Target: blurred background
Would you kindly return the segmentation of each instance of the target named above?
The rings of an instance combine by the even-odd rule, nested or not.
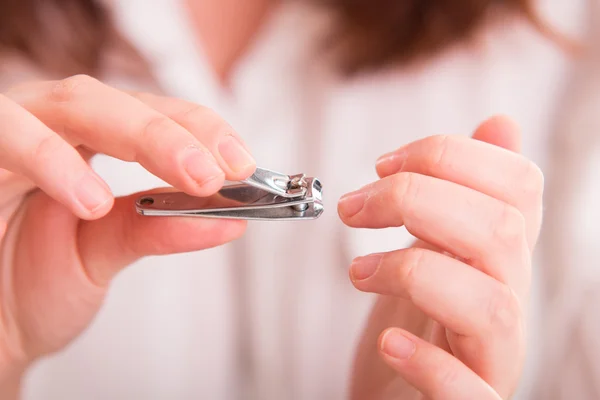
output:
[[[326,213],[317,226],[253,224],[242,241],[203,253],[144,259],[118,276],[98,320],[71,347],[38,363],[27,377],[24,399],[189,399],[193,398],[342,399],[355,344],[373,300],[353,290],[347,280],[347,267],[353,256],[407,246],[413,239],[402,229],[371,232],[345,230],[335,218],[335,204],[340,195],[375,179],[373,163],[378,156],[419,138],[439,133],[469,135],[481,121],[494,114],[507,114],[518,122],[523,131],[523,153],[540,165],[546,176],[545,217],[542,238],[535,255],[534,286],[530,316],[528,360],[516,399],[600,399],[600,149],[600,4],[595,0],[476,1],[411,1],[139,0],[82,1],[0,0],[0,89],[28,80],[60,78],[84,72],[120,88],[161,93],[209,106],[229,121],[248,143],[260,165],[274,170],[319,176],[325,184]],[[137,166],[100,156],[92,164],[118,196],[164,184]],[[312,255],[301,261],[288,261],[295,248],[312,248]],[[268,242],[274,250],[265,256],[255,249]],[[287,347],[296,349],[292,356],[282,354]],[[324,354],[336,354],[336,360],[325,359]]]

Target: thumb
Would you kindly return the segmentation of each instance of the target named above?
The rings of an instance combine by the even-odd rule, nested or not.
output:
[[[81,221],[78,239],[81,259],[90,278],[100,286],[104,286],[124,267],[142,257],[149,255],[161,255],[194,251],[218,246],[236,239],[245,232],[246,221],[207,218],[147,217],[138,215],[133,206],[134,200],[140,193],[133,195],[117,198],[114,206],[108,215],[100,219],[92,221]]]
[[[517,124],[511,119],[509,117],[500,115],[489,118],[478,127],[473,135],[473,139],[479,140],[491,144],[498,146],[517,153],[521,152],[521,133]]]

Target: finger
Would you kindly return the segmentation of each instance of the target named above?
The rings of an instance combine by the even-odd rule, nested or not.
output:
[[[344,223],[352,227],[371,228],[380,228],[404,225],[411,234],[448,252],[463,259],[470,264],[513,288],[521,296],[527,296],[530,278],[530,255],[525,236],[525,225],[523,216],[517,209],[496,199],[462,186],[443,180],[413,173],[400,173],[382,179],[341,199],[338,207],[339,213]]]
[[[467,336],[484,336],[511,333],[518,326],[522,313],[519,301],[510,288],[487,275],[451,257],[430,250],[410,248],[387,253],[375,254],[355,259],[350,270],[351,279],[356,288],[362,291],[406,298],[431,317],[456,333]],[[465,288],[469,288],[467,296]]]
[[[399,328],[390,328],[382,333],[379,340],[379,349],[383,359],[391,367],[398,372],[401,377],[418,390],[427,398],[434,400],[500,400],[501,398],[485,381],[450,354]]]
[[[542,172],[534,163],[520,155],[478,140],[457,136],[434,136],[412,143],[389,155],[383,157],[376,166],[381,177],[400,172],[412,172],[442,179],[471,188],[507,203],[519,209],[526,218],[528,231],[528,243],[532,249],[539,233],[542,217],[542,198],[544,181]],[[492,129],[499,130],[500,121],[493,121],[481,128],[484,137]],[[506,130],[514,129],[512,124],[501,122],[506,126]]]
[[[522,146],[522,135],[520,131],[520,127],[510,118],[506,116],[499,115],[492,117],[480,124],[473,135],[473,139],[479,140],[508,150],[513,152],[520,153]]]
[[[32,115],[4,96],[0,95],[0,132],[4,132],[0,136],[0,167],[27,177],[52,197],[64,205],[81,218],[88,219],[98,218],[106,214],[112,206],[113,198],[109,188],[99,176],[93,171],[76,150]],[[21,180],[15,180],[13,175],[12,183],[5,182],[0,202],[21,194],[23,190],[28,188],[28,183]]]
[[[468,138],[461,136],[438,135],[429,137],[407,144],[392,152],[385,154],[378,159],[376,165],[377,171],[380,177],[384,177],[400,171],[407,160],[408,153],[417,150],[422,150],[423,141],[431,146],[430,164],[435,164],[446,156],[446,150],[454,150],[454,148],[447,148],[454,143],[448,143],[449,140],[456,141],[460,143],[469,142]],[[487,120],[480,125],[473,134],[472,138],[484,143],[507,150],[512,153],[519,153],[521,146],[521,134],[518,125],[508,117],[500,116],[496,116]],[[489,153],[490,148],[485,146],[480,146],[476,149]]]
[[[193,251],[217,246],[236,239],[243,234],[246,225],[244,221],[196,218],[154,217],[146,217],[138,215],[132,206],[134,199],[142,194],[136,194],[116,199],[114,209],[104,218],[97,221],[81,223],[78,240],[81,259],[91,280],[102,286],[107,285],[111,278],[124,267],[145,255],[160,255]]]
[[[522,362],[524,355],[523,313],[521,304],[516,295],[508,286],[477,270],[453,258],[430,250],[412,248],[381,254],[375,254],[358,258],[354,261],[350,270],[350,276],[355,287],[362,291],[404,298],[411,301],[414,305],[434,320],[457,334],[471,351],[464,355],[463,361],[491,383],[513,382],[517,378],[518,370],[516,366]]]
[[[63,136],[74,146],[83,145],[93,150],[127,161],[139,162],[146,169],[172,185],[191,194],[202,196],[214,193],[222,186],[225,176],[212,154],[197,138],[174,121],[130,96],[89,77],[83,76],[75,76],[58,82],[39,82],[17,88],[9,93],[11,97],[50,127]]]
[[[219,164],[230,180],[238,180],[245,179],[254,172],[256,165],[246,146],[237,133],[210,109],[184,100],[164,97],[146,93],[135,93],[134,96],[149,106],[172,119],[189,131],[209,149],[215,157]]]

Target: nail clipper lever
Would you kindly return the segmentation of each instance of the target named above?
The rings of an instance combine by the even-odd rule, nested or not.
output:
[[[322,185],[317,178],[307,177],[303,174],[293,175],[287,175],[260,168],[257,168],[254,174],[249,178],[239,182],[233,182],[226,185],[216,194],[205,198],[192,196],[182,192],[166,192],[144,195],[136,200],[136,209],[139,214],[147,216],[179,216],[234,219],[259,220],[284,220],[315,219],[319,217],[323,211],[322,196]]]

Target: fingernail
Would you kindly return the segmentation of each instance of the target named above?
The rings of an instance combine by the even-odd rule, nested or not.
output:
[[[366,192],[360,191],[348,194],[342,197],[339,202],[338,207],[339,211],[343,216],[348,218],[353,216],[360,212],[364,206],[366,200],[368,195]]]
[[[393,170],[395,174],[395,172],[400,172],[403,167],[407,157],[406,152],[401,150],[399,150],[394,152],[386,154],[380,157],[376,162],[376,168],[378,169]]]
[[[255,163],[255,160],[236,137],[231,135],[227,135],[222,138],[218,146],[219,153],[232,171],[237,172],[241,172],[254,167]]]
[[[78,200],[87,210],[93,213],[100,209],[112,199],[112,194],[106,185],[94,174],[90,173],[86,173],[80,180],[75,187],[75,193]]]
[[[382,352],[393,358],[405,360],[410,358],[414,354],[416,347],[413,341],[401,333],[393,329],[389,329],[384,335],[381,341],[381,348]]]
[[[217,178],[221,177],[224,173],[216,163],[212,156],[198,148],[194,147],[189,149],[184,161],[184,167],[189,176],[201,187],[207,183]]]
[[[353,281],[357,281],[364,280],[374,275],[378,268],[381,260],[382,256],[381,254],[373,254],[363,257],[359,257],[354,260],[351,266],[351,277]]]

